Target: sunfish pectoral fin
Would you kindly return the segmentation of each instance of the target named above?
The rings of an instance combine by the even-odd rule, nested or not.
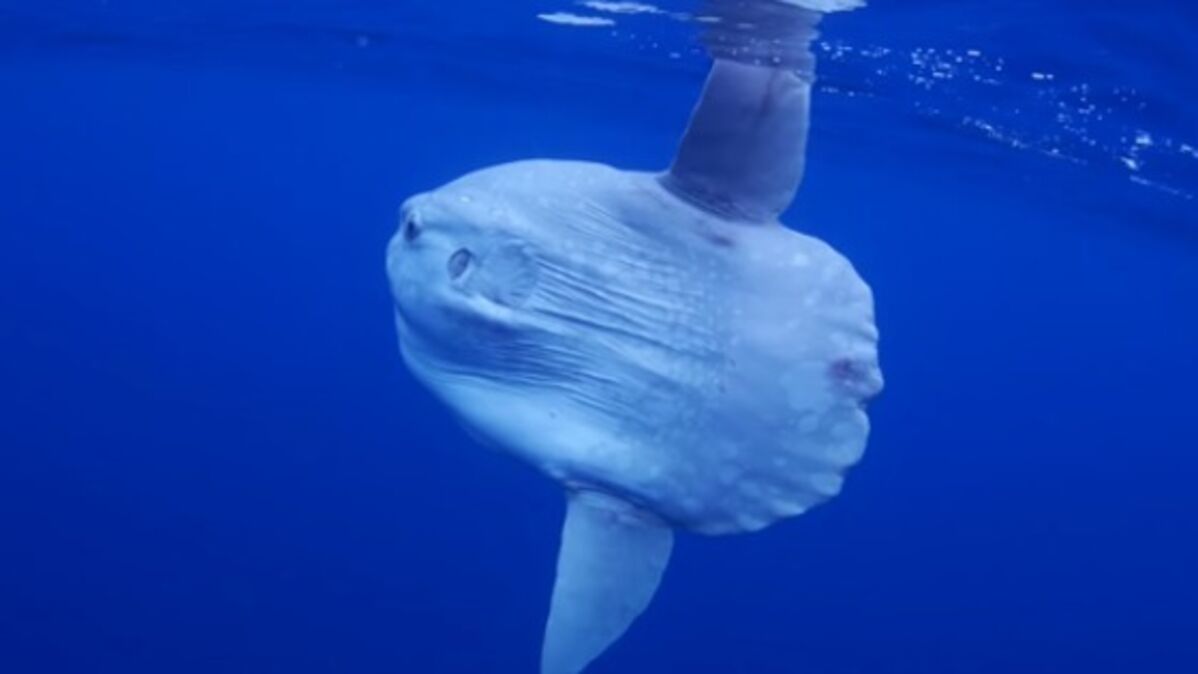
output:
[[[570,493],[559,555],[555,585],[542,653],[541,674],[577,674],[620,637],[648,605],[658,586],[671,554],[674,536],[670,527],[653,516],[615,498],[592,492]]]
[[[821,13],[778,3],[708,0],[706,11],[722,20],[711,23],[704,41],[715,62],[670,170],[661,177],[664,185],[678,195],[721,216],[755,222],[773,221],[793,200],[803,177],[815,59],[810,47]]]

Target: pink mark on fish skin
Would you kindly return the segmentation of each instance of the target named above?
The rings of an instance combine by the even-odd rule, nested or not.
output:
[[[849,358],[841,358],[833,361],[828,368],[828,375],[840,384],[859,379],[862,375],[860,365],[855,361]]]
[[[875,373],[876,369],[867,362],[849,357],[843,357],[831,362],[826,373],[835,384],[851,394],[857,397],[864,403],[877,395],[880,391],[880,384]]]

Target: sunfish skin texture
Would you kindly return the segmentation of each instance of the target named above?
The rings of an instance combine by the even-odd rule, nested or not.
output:
[[[870,427],[863,404],[882,389],[871,291],[847,260],[824,242],[772,223],[751,223],[726,219],[675,196],[655,174],[622,171],[595,163],[538,160],[517,162],[478,171],[406,202],[386,256],[403,358],[415,376],[449,406],[476,435],[534,465],[573,492],[594,492],[617,498],[671,525],[711,535],[751,531],[802,512],[840,492],[844,471],[860,459]]]

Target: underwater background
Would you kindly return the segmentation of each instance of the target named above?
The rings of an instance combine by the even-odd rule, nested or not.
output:
[[[564,504],[559,487],[509,457],[478,447],[404,370],[398,354],[382,257],[402,199],[479,167],[529,157],[580,158],[651,171],[667,165],[706,71],[688,1],[643,5],[545,0],[297,0],[0,0],[0,674],[279,672],[519,673],[536,671]],[[653,606],[590,671],[781,674],[1197,672],[1198,665],[1198,116],[1198,7],[1188,2],[881,0],[824,21],[807,179],[786,223],[827,240],[850,258],[876,291],[887,391],[872,405],[872,443],[837,500],[758,534],[715,539],[683,534]]]

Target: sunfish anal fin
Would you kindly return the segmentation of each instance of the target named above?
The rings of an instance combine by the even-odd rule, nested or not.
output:
[[[673,531],[664,522],[616,498],[593,492],[570,492],[557,567],[557,574],[543,648],[541,674],[577,674],[621,636],[646,607],[655,593],[669,560],[673,544]]]

